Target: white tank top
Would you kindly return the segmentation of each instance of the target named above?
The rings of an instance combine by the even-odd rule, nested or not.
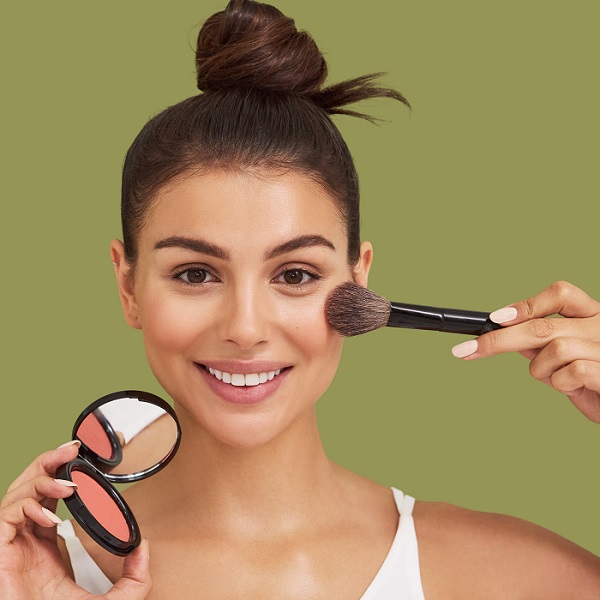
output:
[[[387,556],[368,588],[359,600],[424,600],[420,574],[417,540],[412,512],[416,499],[393,487],[393,494],[400,517],[397,531]],[[71,521],[65,521],[57,527],[57,532],[65,541],[75,578],[76,583],[90,593],[101,594],[108,592],[113,585],[87,552],[75,534]]]

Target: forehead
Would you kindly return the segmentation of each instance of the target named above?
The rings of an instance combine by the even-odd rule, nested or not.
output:
[[[172,236],[203,237],[230,248],[252,246],[263,248],[278,242],[305,234],[310,235],[319,234],[333,241],[338,251],[347,248],[346,232],[336,200],[322,186],[307,175],[294,171],[275,171],[223,170],[219,169],[203,174],[194,174],[164,187],[156,196],[148,219],[141,232],[140,247],[153,245],[157,240]]]

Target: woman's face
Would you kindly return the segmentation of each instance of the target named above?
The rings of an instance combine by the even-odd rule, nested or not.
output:
[[[352,278],[365,286],[372,253],[369,243],[362,243],[361,259],[354,269],[348,265],[346,230],[333,199],[306,175],[296,172],[214,170],[204,175],[195,175],[164,188],[157,197],[138,239],[139,256],[133,281],[128,279],[122,244],[114,240],[111,250],[117,271],[122,302],[128,324],[141,329],[150,366],[163,387],[198,425],[223,442],[247,448],[264,444],[307,415],[330,384],[340,360],[343,339],[328,326],[323,309],[329,292],[342,282]]]

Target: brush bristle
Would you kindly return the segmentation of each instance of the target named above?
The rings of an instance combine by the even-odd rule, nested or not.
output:
[[[329,324],[343,336],[348,337],[362,334],[382,327],[387,325],[391,310],[391,306],[388,300],[353,282],[347,281],[335,288],[331,293],[326,303],[325,312]]]

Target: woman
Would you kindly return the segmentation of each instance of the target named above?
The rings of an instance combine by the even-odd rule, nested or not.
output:
[[[444,504],[421,502],[355,474],[331,462],[324,453],[316,424],[315,403],[331,382],[340,358],[342,339],[326,325],[323,309],[326,297],[339,283],[351,279],[366,287],[373,256],[371,244],[359,241],[357,180],[349,152],[327,115],[347,111],[346,104],[359,99],[386,96],[405,101],[399,93],[377,86],[375,77],[359,78],[322,91],[325,63],[310,38],[296,34],[293,24],[270,6],[235,0],[201,29],[197,57],[201,94],[168,109],[145,126],[128,153],[123,174],[123,242],[114,241],[110,247],[127,324],[142,330],[149,364],[163,387],[173,397],[183,430],[182,446],[169,468],[127,490],[125,495],[153,549],[149,566],[147,542],[124,561],[102,551],[76,526],[75,533],[109,582],[96,570],[95,581],[107,598],[393,598],[505,597],[598,598],[600,587],[600,559],[540,527],[509,517],[474,512]],[[532,298],[496,312],[495,319],[510,327],[455,347],[454,355],[470,360],[511,350],[530,357],[532,374],[566,394],[589,419],[599,423],[600,304],[572,285],[559,282]],[[38,457],[12,485],[3,500],[0,515],[1,594],[9,598],[81,598],[87,596],[69,575],[69,565],[80,568],[52,530],[55,499],[72,494],[72,488],[51,479],[57,466],[76,456],[72,443]],[[568,317],[559,323],[542,318],[558,312]]]

